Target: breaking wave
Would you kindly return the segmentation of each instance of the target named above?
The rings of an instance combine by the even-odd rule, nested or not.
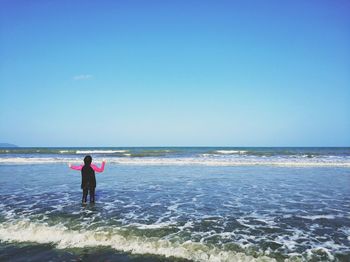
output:
[[[67,229],[64,225],[51,226],[27,221],[16,221],[18,222],[4,223],[0,224],[0,240],[8,242],[34,242],[44,244],[48,243],[53,244],[59,249],[70,248],[79,248],[101,246],[107,246],[118,250],[135,254],[150,254],[159,255],[167,257],[174,257],[183,258],[196,261],[275,261],[275,259],[262,255],[258,257],[254,257],[246,254],[212,246],[197,242],[187,241],[172,241],[165,239],[152,237],[152,238],[128,235],[121,229],[113,228],[100,228],[95,231],[82,230],[80,231]]]
[[[267,166],[290,167],[343,167],[350,168],[350,158],[336,158],[338,159],[323,157],[325,158],[281,158],[237,157],[189,157],[168,158],[164,157],[150,157],[146,158],[142,157],[129,157],[125,156],[123,157],[114,157],[106,158],[108,163],[122,165],[144,165],[148,166],[171,165],[189,165],[212,166]],[[82,163],[82,159],[79,157],[62,157],[64,158],[56,157],[8,157],[6,158],[0,158],[0,164],[40,164],[63,163]],[[101,161],[103,158],[94,157],[95,161]]]
[[[77,149],[76,154],[108,154],[121,153],[125,153],[129,151],[127,150],[78,150]],[[65,150],[61,151],[62,152]]]
[[[214,151],[215,153],[222,154],[244,154],[248,152],[249,151],[241,150],[218,150]]]

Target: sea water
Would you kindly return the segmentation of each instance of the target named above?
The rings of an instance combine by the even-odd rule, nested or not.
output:
[[[350,148],[7,148],[0,151],[0,260],[51,260],[55,261],[83,259],[110,261],[310,261],[350,261]],[[85,154],[92,154],[94,164],[99,164],[104,157],[107,161],[105,172],[97,173],[96,204],[81,205],[80,172],[69,169],[67,164],[81,164]]]

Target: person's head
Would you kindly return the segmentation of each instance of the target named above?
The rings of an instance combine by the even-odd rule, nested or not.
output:
[[[90,165],[92,162],[92,157],[90,155],[86,155],[88,156],[85,156],[84,160],[84,164],[86,165]]]

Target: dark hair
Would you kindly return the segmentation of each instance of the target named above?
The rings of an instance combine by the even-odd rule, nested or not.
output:
[[[86,165],[90,165],[92,162],[92,157],[90,155],[86,155],[84,159],[84,164]]]

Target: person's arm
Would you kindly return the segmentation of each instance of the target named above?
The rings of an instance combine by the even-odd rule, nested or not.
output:
[[[93,164],[91,164],[91,168],[92,167],[94,171],[99,172],[103,172],[104,170],[105,165],[106,161],[104,160],[103,159],[102,164],[100,168]]]
[[[84,165],[74,166],[70,164],[69,163],[69,167],[74,170],[81,170],[83,166]]]

